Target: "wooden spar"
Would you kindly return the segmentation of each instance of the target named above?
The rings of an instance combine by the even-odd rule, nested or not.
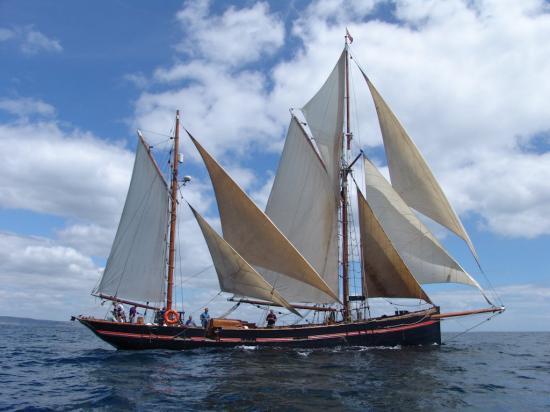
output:
[[[283,307],[282,305],[271,302],[261,301],[260,300],[236,299],[231,298],[229,301],[241,303],[270,306]],[[293,307],[297,309],[302,309],[318,311],[331,312],[336,312],[338,309],[333,308],[314,306],[302,305],[298,305],[292,304],[292,308]]]
[[[173,309],[172,308],[173,280],[174,270],[176,225],[178,177],[179,135],[179,109],[176,112],[176,119],[174,140],[172,172],[171,192],[170,231],[168,269],[167,289],[166,300],[166,311]]]
[[[342,228],[342,260],[343,306],[343,317],[344,321],[351,321],[351,313],[349,309],[349,277],[348,273],[349,265],[348,249],[347,216],[347,184],[349,169],[344,163],[342,171],[341,196]],[[351,133],[350,122],[349,81],[349,67],[348,36],[346,33],[345,58],[345,90],[346,112],[346,122],[345,147],[350,150]]]
[[[496,307],[481,309],[465,311],[453,312],[444,313],[431,315],[431,318],[436,319],[441,319],[448,318],[465,316],[477,314],[488,313],[501,313],[505,311],[505,307]]]
[[[91,294],[94,296],[98,297],[102,299],[118,302],[135,306],[147,309],[155,310],[159,310],[160,308],[149,305],[122,299],[115,297],[98,293],[100,294]]]

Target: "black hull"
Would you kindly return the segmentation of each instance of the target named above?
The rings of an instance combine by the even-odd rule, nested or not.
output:
[[[391,346],[428,345],[441,343],[440,320],[431,318],[432,312],[418,312],[406,315],[379,318],[349,323],[339,323],[331,325],[304,325],[287,327],[238,329],[234,328],[222,328],[215,331],[198,328],[189,328],[178,326],[143,325],[112,322],[78,316],[79,321],[90,329],[100,338],[118,349],[129,350],[161,349],[184,350],[203,348],[229,348],[239,346],[314,348],[342,346]]]

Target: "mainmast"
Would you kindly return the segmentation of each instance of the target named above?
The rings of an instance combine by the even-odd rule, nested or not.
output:
[[[179,158],[179,110],[176,111],[176,117],[174,141],[172,170],[171,193],[170,227],[169,251],[167,284],[166,305],[166,309],[167,311],[172,309],[173,277],[174,273],[175,247],[176,235],[176,224],[177,202],[178,170]]]
[[[348,226],[347,193],[348,189],[347,184],[349,169],[347,162],[347,153],[350,149],[352,135],[350,125],[350,110],[349,87],[349,42],[351,41],[348,33],[346,31],[345,42],[345,93],[346,115],[346,130],[344,142],[345,146],[343,152],[343,157],[341,173],[341,195],[342,227],[342,269],[343,291],[343,317],[344,321],[351,321],[351,314],[349,306],[349,273]]]

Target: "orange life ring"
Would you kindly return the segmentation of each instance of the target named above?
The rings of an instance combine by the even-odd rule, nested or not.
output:
[[[178,323],[180,317],[178,312],[174,310],[167,310],[164,315],[164,319],[165,323],[169,325],[173,325]]]

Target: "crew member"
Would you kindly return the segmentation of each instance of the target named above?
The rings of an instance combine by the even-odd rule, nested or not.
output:
[[[126,315],[122,303],[118,302],[116,305],[116,310],[115,308],[117,320],[120,322],[126,322]]]
[[[273,328],[276,322],[277,318],[273,310],[270,310],[270,311],[266,318],[268,328]]]
[[[190,327],[195,327],[197,326],[195,322],[193,321],[192,316],[189,316],[188,320],[185,322],[185,326]]]
[[[129,311],[129,321],[130,323],[134,323],[135,318],[137,313],[137,308],[135,305],[131,307]]]
[[[210,320],[210,316],[208,312],[208,308],[205,308],[203,313],[202,313],[200,317],[201,323],[203,328],[207,328],[208,324]]]
[[[164,317],[166,310],[164,306],[163,308],[156,313],[155,319],[155,323],[156,323],[159,325],[163,325],[164,323]]]

